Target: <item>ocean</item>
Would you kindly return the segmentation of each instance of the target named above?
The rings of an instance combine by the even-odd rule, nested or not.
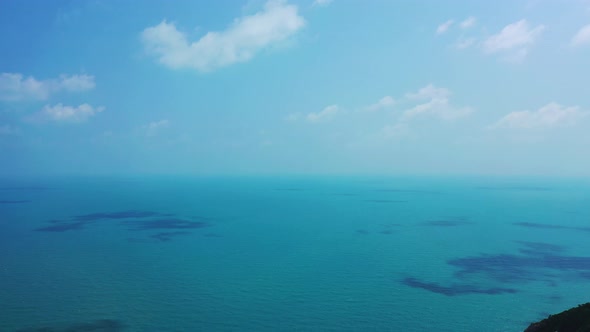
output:
[[[365,177],[275,176],[211,177],[136,176],[130,177],[63,177],[0,180],[0,331],[475,331],[522,331],[532,322],[590,300],[590,180],[502,177]]]

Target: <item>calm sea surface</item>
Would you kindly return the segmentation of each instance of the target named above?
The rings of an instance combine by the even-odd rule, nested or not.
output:
[[[523,178],[474,178],[284,177],[224,177],[200,178],[178,177],[132,177],[128,178],[67,178],[0,180],[0,331],[478,331],[522,331],[530,322],[590,300],[590,180]]]

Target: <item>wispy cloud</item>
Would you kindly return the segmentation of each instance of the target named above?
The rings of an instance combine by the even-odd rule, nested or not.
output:
[[[389,96],[385,96],[375,103],[368,106],[363,110],[368,111],[377,111],[383,109],[389,108],[395,105],[395,101],[393,97]]]
[[[326,6],[333,2],[333,0],[314,0],[313,5],[314,6]]]
[[[578,31],[574,36],[571,41],[571,45],[578,47],[576,46],[590,45],[590,24],[589,24],[585,26],[584,26],[578,30]]]
[[[148,124],[142,127],[145,131],[146,136],[153,136],[157,135],[160,131],[170,126],[170,121],[166,119],[162,119],[164,120],[155,121]]]
[[[94,107],[85,103],[78,106],[72,106],[64,105],[59,103],[53,106],[49,105],[44,106],[42,110],[30,118],[33,122],[42,122],[49,121],[65,123],[80,123],[85,121],[99,113],[105,110],[105,107]]]
[[[241,62],[245,62],[253,58],[256,53],[272,44],[285,40],[305,26],[305,19],[299,15],[297,6],[278,0],[271,0],[266,3],[263,10],[255,14],[235,19],[233,24],[224,31],[207,33],[197,41],[192,42],[187,39],[186,35],[178,30],[174,24],[163,21],[158,25],[146,28],[141,35],[141,39],[147,51],[156,56],[159,62],[166,66],[174,69],[191,68],[204,72],[209,71]]]
[[[451,104],[450,101],[451,92],[449,89],[437,87],[432,84],[429,84],[415,92],[406,94],[406,98],[410,100],[427,100],[426,102],[418,104],[404,111],[401,119],[404,121],[419,117],[427,117],[427,116],[439,118],[445,120],[452,120],[467,116],[473,112],[472,108],[468,107],[458,107]]]
[[[535,111],[526,110],[509,113],[494,124],[489,127],[491,129],[524,129],[549,128],[566,126],[572,126],[579,122],[582,118],[588,116],[589,112],[581,110],[579,106],[566,107],[553,102],[542,107]]]
[[[0,100],[7,101],[38,100],[44,100],[50,97],[50,95],[61,91],[76,92],[84,91],[93,89],[95,85],[94,77],[89,75],[62,75],[55,79],[39,80],[31,76],[26,77],[22,74],[18,73],[2,73],[0,76]]]
[[[469,115],[474,111],[469,107],[457,107],[451,104],[447,98],[434,98],[429,101],[415,106],[403,112],[402,120],[407,120],[418,117],[433,116],[445,120],[452,120],[464,117]]]
[[[446,33],[453,24],[454,22],[454,20],[449,20],[439,25],[436,30],[436,34],[439,35]]]
[[[460,27],[463,29],[467,29],[473,27],[476,23],[477,21],[475,17],[471,16],[472,17],[469,17],[460,23]]]
[[[544,30],[546,28],[542,25],[538,25],[535,27],[531,27],[527,21],[524,19],[517,22],[507,25],[498,33],[487,38],[483,43],[483,49],[485,53],[490,54],[502,53],[505,59],[510,61],[517,62],[524,60],[530,47],[536,42]]]
[[[411,92],[406,94],[406,98],[411,99],[439,99],[448,98],[451,93],[449,89],[437,87],[432,84],[428,84],[416,92]]]
[[[307,121],[311,122],[312,123],[316,123],[325,122],[332,119],[334,117],[340,112],[340,108],[336,105],[332,105],[325,107],[322,111],[314,113],[309,113],[306,117]]]

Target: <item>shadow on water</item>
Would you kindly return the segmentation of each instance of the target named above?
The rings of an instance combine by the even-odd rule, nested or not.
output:
[[[550,187],[530,186],[480,186],[478,187],[474,188],[479,190],[494,191],[527,191],[544,192],[553,191],[554,189]]]
[[[94,221],[108,219],[112,220],[123,219],[138,218],[161,217],[165,217],[174,216],[171,214],[165,214],[156,212],[148,211],[143,211],[131,210],[129,211],[125,211],[106,213],[95,213],[75,216],[71,218],[71,220],[82,221]]]
[[[442,219],[440,220],[432,220],[421,223],[422,226],[441,227],[454,227],[458,226],[471,225],[475,223],[461,219]]]
[[[183,231],[180,231],[176,232],[162,232],[149,236],[152,238],[158,240],[162,242],[166,242],[171,241],[173,237],[178,237],[176,236],[191,234],[190,232]]]
[[[364,200],[364,202],[377,203],[407,203],[407,201],[401,200],[382,199],[381,199],[367,199],[369,200]]]
[[[179,229],[195,229],[207,227],[211,225],[208,221],[196,221],[174,218],[167,219],[145,220],[139,220],[127,221],[123,223],[132,226],[129,230],[139,231],[146,230]]]
[[[446,286],[435,282],[421,281],[416,278],[410,277],[406,278],[401,281],[404,285],[415,288],[419,288],[429,291],[449,296],[461,295],[473,293],[484,294],[496,294],[516,292],[515,286],[530,282],[544,282],[551,286],[556,286],[559,281],[567,280],[568,282],[590,280],[590,257],[580,256],[570,256],[565,254],[566,248],[554,244],[535,242],[518,241],[521,247],[516,254],[484,254],[447,260],[447,264],[457,269],[454,275],[456,282]],[[474,286],[467,281],[475,279],[502,285],[512,285],[508,288],[500,287],[481,288]]]
[[[36,231],[47,232],[64,232],[74,230],[79,230],[84,229],[87,223],[85,222],[70,222],[68,223],[61,223],[35,229]],[[49,221],[52,222],[56,222],[54,221]]]
[[[524,222],[514,222],[513,225],[530,228],[542,229],[555,230],[559,229],[568,230],[572,230],[590,232],[590,227],[574,226],[569,226],[554,224],[544,224],[540,223]]]
[[[108,212],[103,212],[73,216],[68,219],[47,221],[50,225],[35,229],[35,231],[42,232],[51,232],[55,233],[60,232],[78,231],[86,229],[100,221],[114,221],[121,226],[126,226],[127,230],[132,231],[159,231],[148,237],[159,242],[168,242],[180,235],[192,234],[188,230],[194,230],[212,226],[211,219],[202,217],[184,218],[177,217],[173,214],[149,211],[129,210],[128,211]],[[136,242],[145,242],[137,239],[132,239]]]
[[[82,323],[78,323],[66,326],[48,326],[28,328],[20,329],[15,332],[117,332],[125,330],[126,328],[125,324],[117,320],[105,319],[90,322]]]
[[[424,190],[410,189],[377,189],[374,191],[379,192],[398,193],[418,194],[441,194],[441,192],[435,191]]]
[[[17,186],[9,187],[11,186],[7,187],[0,187],[1,192],[2,191],[41,191],[50,190],[53,189],[49,187],[37,186]]]
[[[449,286],[444,286],[434,282],[424,282],[417,279],[408,277],[403,279],[401,282],[405,285],[414,288],[421,288],[436,293],[448,296],[453,296],[471,294],[485,294],[492,295],[508,293],[516,293],[517,289],[496,287],[488,288],[483,288],[467,284],[453,284]]]

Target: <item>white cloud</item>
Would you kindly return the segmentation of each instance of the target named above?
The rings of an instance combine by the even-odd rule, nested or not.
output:
[[[450,104],[450,101],[446,98],[434,98],[429,101],[415,106],[405,111],[402,116],[403,121],[418,117],[427,116],[434,116],[444,120],[452,120],[467,116],[472,113],[472,109],[469,107],[456,107]]]
[[[142,127],[145,131],[147,136],[154,136],[163,129],[168,128],[170,124],[170,121],[166,119],[162,119],[164,120],[154,121]]]
[[[59,103],[53,106],[46,105],[36,117],[41,120],[49,120],[59,122],[67,122],[72,123],[83,122],[100,112],[104,111],[105,107],[94,107],[88,104],[82,104],[76,107],[74,106],[69,106]]]
[[[572,46],[581,46],[586,44],[590,44],[590,24],[589,24],[579,29],[581,30],[579,30],[575,35],[571,41]]]
[[[443,34],[448,31],[448,30],[452,25],[454,22],[453,20],[449,20],[439,25],[436,30],[436,34],[438,35]]]
[[[451,95],[450,90],[445,88],[441,88],[437,87],[432,84],[428,84],[428,85],[413,93],[407,93],[406,96],[409,99],[438,99],[447,98]]]
[[[305,26],[305,20],[298,13],[297,7],[280,0],[270,0],[265,5],[263,10],[255,14],[235,19],[232,25],[223,31],[207,33],[197,41],[190,42],[184,33],[177,30],[174,24],[163,21],[158,25],[146,28],[142,33],[141,38],[147,51],[157,56],[159,62],[166,66],[174,69],[185,68],[191,68],[201,71],[209,71],[236,63],[250,60],[256,53],[272,44],[285,40]]]
[[[471,16],[472,17],[469,17],[460,23],[460,27],[463,29],[467,29],[473,27],[476,23],[477,21],[475,17]]]
[[[307,114],[306,118],[308,122],[315,123],[324,122],[329,120],[333,118],[340,110],[338,106],[336,105],[331,105],[326,107],[320,112]]]
[[[452,120],[466,116],[472,113],[473,110],[469,107],[459,107],[453,106],[450,102],[451,91],[449,89],[436,87],[432,83],[426,86],[413,93],[407,93],[406,96],[409,100],[429,100],[404,111],[401,119],[405,121],[418,117],[431,116],[437,117],[444,120]]]
[[[0,100],[9,101],[32,100],[45,100],[52,94],[62,91],[77,92],[89,90],[95,87],[94,77],[89,75],[62,75],[55,79],[42,80],[38,80],[31,76],[27,77],[19,73],[2,73],[0,76]]]
[[[545,28],[542,24],[535,27],[530,27],[528,22],[524,19],[517,22],[507,25],[498,33],[487,38],[483,43],[483,48],[484,52],[490,54],[502,52],[506,55],[506,59],[512,61],[522,61],[528,52],[528,48],[536,42]]]
[[[490,127],[492,129],[504,128],[511,129],[523,129],[546,128],[575,125],[578,121],[590,113],[581,110],[579,106],[566,107],[556,103],[552,102],[535,111],[528,111],[530,110],[512,112],[501,119]]]
[[[382,98],[377,102],[365,108],[366,111],[376,111],[393,106],[394,104],[395,106],[395,100],[390,96],[386,96]]]
[[[0,125],[0,135],[4,135],[7,136],[12,135],[16,135],[20,133],[20,129],[12,126],[10,125]]]
[[[326,6],[330,4],[333,0],[314,0],[313,5],[314,6]]]

